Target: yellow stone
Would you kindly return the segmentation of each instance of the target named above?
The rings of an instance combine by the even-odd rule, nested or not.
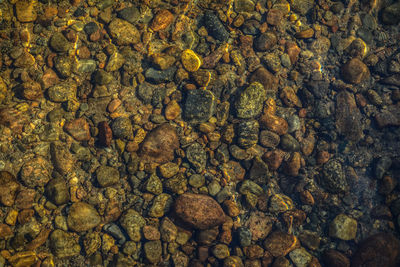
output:
[[[13,209],[9,211],[5,220],[6,224],[11,225],[11,226],[15,225],[17,220],[18,212],[17,210],[13,210]]]
[[[32,266],[38,259],[35,252],[33,251],[26,251],[24,252],[19,252],[9,258],[8,260],[11,264],[14,267],[19,267]]]
[[[194,72],[198,70],[202,64],[202,60],[200,56],[198,55],[193,51],[189,49],[187,49],[182,52],[181,59],[183,65],[186,70],[190,72]]]

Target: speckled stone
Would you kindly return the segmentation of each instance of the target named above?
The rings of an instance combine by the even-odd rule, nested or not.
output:
[[[332,237],[338,238],[342,240],[350,240],[355,239],[357,231],[357,222],[356,220],[351,218],[344,214],[340,214],[335,217],[335,218],[330,224],[329,231],[329,235]]]

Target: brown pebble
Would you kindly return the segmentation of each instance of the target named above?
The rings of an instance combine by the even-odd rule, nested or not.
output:
[[[75,140],[80,141],[88,141],[90,138],[90,134],[89,125],[85,118],[79,118],[68,122],[64,124],[64,130],[72,136]]]
[[[8,239],[12,237],[14,235],[12,230],[8,225],[0,223],[0,240],[4,239]]]
[[[346,82],[354,84],[358,84],[365,80],[369,78],[370,74],[368,67],[359,59],[357,58],[353,58],[343,65],[341,69],[341,74],[343,78]]]
[[[281,10],[277,9],[270,9],[267,15],[267,16],[266,20],[268,24],[275,26],[280,25],[283,19],[283,12]]]
[[[281,257],[285,256],[290,252],[295,249],[300,247],[300,244],[296,236],[282,232],[276,231],[272,233],[265,239],[264,244],[264,248],[269,252],[275,257]]]
[[[181,113],[181,109],[177,101],[173,100],[169,102],[165,109],[165,118],[168,120],[173,120],[177,118]]]
[[[267,163],[268,167],[271,171],[275,171],[276,170],[280,167],[283,160],[283,151],[277,150],[273,150],[275,151],[270,151],[266,152],[263,156],[263,160]]]
[[[21,211],[20,211],[17,218],[19,224],[23,225],[24,224],[29,222],[35,213],[33,209],[25,209]]]
[[[327,249],[329,250],[324,251],[322,258],[323,262],[329,267],[350,267],[350,260],[342,253],[336,250],[332,249]]]
[[[117,110],[117,109],[122,103],[123,102],[119,99],[113,99],[107,106],[107,108],[108,112],[112,113]]]
[[[100,144],[104,146],[108,147],[111,145],[112,137],[112,131],[109,125],[106,121],[105,121],[98,123],[98,132],[99,130],[98,136]]]
[[[317,164],[321,165],[329,161],[330,157],[330,153],[328,151],[322,150],[324,151],[319,151],[317,155]]]
[[[156,227],[149,225],[147,225],[142,228],[143,235],[147,240],[159,240],[161,235],[159,231]]]
[[[260,67],[255,71],[252,74],[250,78],[250,83],[257,82],[261,83],[267,91],[272,91],[276,92],[278,89],[278,80],[275,75],[274,75],[266,69],[264,67]]]
[[[239,215],[240,214],[240,210],[236,203],[234,201],[230,200],[226,200],[223,202],[225,210],[230,217],[235,217]]]
[[[51,68],[47,68],[44,72],[42,76],[41,81],[42,84],[44,89],[46,89],[58,83],[59,81],[59,79],[57,75]]]
[[[161,10],[154,16],[154,17],[151,23],[150,24],[150,28],[154,31],[158,31],[166,29],[172,22],[174,19],[174,15],[169,11],[165,9]]]
[[[310,191],[306,190],[300,192],[300,199],[303,204],[308,205],[314,205],[315,201]]]
[[[12,206],[14,203],[15,197],[18,190],[20,186],[16,179],[10,172],[4,171],[0,171],[0,201],[3,205],[8,206]]]
[[[301,50],[297,45],[295,42],[287,42],[286,45],[286,52],[289,56],[291,63],[293,64],[297,61],[298,57],[299,53],[300,55]]]
[[[41,86],[39,83],[33,81],[27,82],[26,82],[22,84],[22,97],[28,100],[35,100],[42,96],[42,91]]]
[[[314,35],[314,30],[311,28],[304,30],[296,33],[295,36],[295,37],[299,39],[303,39],[312,38]]]
[[[86,59],[90,58],[91,54],[89,48],[86,46],[82,46],[78,48],[76,52],[78,57],[81,59]]]
[[[33,205],[36,192],[34,189],[22,189],[17,195],[17,196],[15,200],[15,204],[18,209],[30,209]]]
[[[10,128],[13,132],[17,133],[21,133],[24,125],[25,125],[29,122],[28,121],[26,117],[23,113],[18,110],[14,108],[2,108],[4,109],[0,109],[0,125],[3,125]]]

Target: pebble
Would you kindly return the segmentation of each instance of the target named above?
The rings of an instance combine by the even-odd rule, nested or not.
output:
[[[129,237],[132,241],[139,242],[141,239],[141,235],[142,229],[146,224],[146,222],[144,218],[136,211],[132,209],[128,209],[121,217],[119,220],[119,222],[121,226],[125,231]]]
[[[75,140],[80,141],[87,141],[91,138],[90,133],[89,125],[85,118],[79,118],[68,122],[64,124],[64,130],[72,136]]]
[[[224,244],[217,244],[212,248],[212,252],[215,257],[220,260],[224,259],[230,256],[230,252],[228,246]]]
[[[111,128],[107,122],[105,121],[98,123],[98,137],[99,143],[103,146],[108,147],[111,145],[112,139],[112,132]]]
[[[351,266],[369,266],[373,267],[382,266],[396,266],[398,263],[398,257],[400,254],[400,242],[396,237],[391,234],[387,233],[378,233],[373,235],[362,241],[354,255],[351,261]]]
[[[160,31],[165,29],[172,23],[174,19],[174,15],[169,11],[165,9],[161,9],[163,10],[158,11],[156,15],[154,17],[150,24],[150,28],[155,32]]]
[[[254,41],[254,48],[258,51],[264,52],[272,49],[277,43],[277,38],[276,34],[271,31],[267,31],[267,32],[260,34]]]
[[[101,218],[98,213],[96,209],[91,205],[84,202],[76,202],[70,207],[67,218],[68,228],[74,231],[78,232],[82,232],[87,231],[97,226],[101,222]]]
[[[240,257],[236,256],[230,256],[226,258],[225,258],[223,263],[223,267],[244,267],[243,263]]]
[[[248,228],[244,227],[240,227],[238,230],[238,236],[240,244],[242,247],[246,247],[251,245],[252,236],[252,232]]]
[[[399,18],[400,12],[400,3],[397,2],[390,5],[383,9],[382,14],[382,22],[389,25],[393,25],[397,24],[400,20],[400,16]]]
[[[218,227],[215,227],[210,229],[198,231],[198,233],[196,237],[196,240],[199,244],[209,246],[215,241],[219,233]]]
[[[75,159],[71,153],[70,153],[69,149],[59,143],[51,143],[50,148],[51,159],[54,167],[60,174],[65,175],[69,173],[75,166]]]
[[[109,223],[111,224],[104,225],[103,230],[112,236],[117,240],[118,240],[118,244],[122,245],[126,242],[126,238],[120,227],[117,224],[113,223]]]
[[[172,205],[172,200],[171,196],[165,193],[163,193],[161,194],[156,196],[153,200],[153,202],[149,210],[148,214],[149,216],[158,218],[163,217],[165,213],[167,213]]]
[[[62,78],[67,78],[71,76],[72,72],[73,63],[73,59],[71,57],[65,56],[58,56],[54,58],[54,65],[57,71]]]
[[[178,69],[174,66],[171,67],[165,70],[158,70],[154,68],[148,68],[145,72],[145,76],[148,81],[153,83],[158,84],[166,82],[170,82],[173,81],[174,76],[177,70]]]
[[[184,116],[186,120],[192,123],[197,123],[204,122],[210,119],[214,112],[216,104],[214,94],[208,90],[196,89],[188,91],[186,99],[184,106]]]
[[[62,82],[53,86],[52,86],[47,90],[47,94],[49,98],[52,102],[64,102],[71,99],[75,99],[76,96],[77,86],[74,82],[65,81],[67,82]]]
[[[184,222],[197,229],[208,229],[221,224],[225,221],[225,215],[222,209],[218,203],[212,198],[208,196],[198,194],[186,193],[179,196],[175,201],[175,211],[178,217]]]
[[[154,194],[155,195],[160,195],[163,191],[163,185],[157,175],[153,174],[154,175],[150,175],[149,179],[145,182],[144,189],[150,193]]]
[[[189,257],[187,255],[180,251],[177,251],[176,253],[172,255],[172,259],[174,266],[179,267],[185,267],[189,266]]]
[[[279,213],[284,212],[288,210],[292,210],[294,207],[293,202],[291,198],[283,194],[275,194],[270,198],[269,203],[269,211],[273,213]]]
[[[28,100],[35,100],[39,98],[43,95],[42,89],[40,84],[36,82],[26,82],[22,84],[22,90],[21,95],[22,93],[22,97]]]
[[[44,158],[39,156],[25,163],[22,167],[20,171],[20,175],[22,182],[23,180],[24,185],[30,188],[34,188],[37,186],[41,187],[45,185],[49,182],[52,168],[50,163]]]
[[[119,182],[120,178],[120,176],[119,171],[115,168],[107,166],[100,166],[96,171],[96,176],[98,184],[102,187],[108,187],[115,184]]]
[[[61,205],[66,204],[69,200],[69,192],[67,186],[65,182],[62,178],[55,178],[57,179],[52,179],[46,186],[45,191],[46,195],[52,203],[56,204],[57,205]]]
[[[261,113],[263,105],[264,100],[266,95],[266,92],[263,85],[258,82],[254,82],[241,92],[239,97],[236,103],[236,114],[238,118],[243,119],[249,119],[253,118],[257,116]]]
[[[9,258],[8,259],[12,266],[22,267],[20,266],[31,266],[35,264],[38,260],[38,258],[35,252],[33,251],[24,251],[22,252],[18,252]]]
[[[351,218],[344,214],[338,214],[330,224],[329,231],[329,235],[332,237],[338,238],[342,240],[350,240],[355,239],[357,231],[357,221]]]
[[[358,84],[365,80],[369,78],[370,74],[368,67],[359,59],[358,58],[354,58],[345,63],[341,68],[341,74],[343,78],[346,82],[354,84]]]
[[[263,67],[261,67],[254,71],[250,77],[250,83],[257,82],[261,83],[264,87],[266,91],[272,91],[276,92],[278,89],[278,80],[273,74]]]
[[[32,22],[36,20],[37,16],[37,2],[36,2],[32,0],[20,0],[15,3],[16,18],[17,16],[18,21],[25,23]]]
[[[112,123],[111,127],[113,136],[117,138],[126,139],[132,139],[133,137],[133,131],[131,122],[129,118],[124,116],[122,116],[117,118],[116,118]]]
[[[280,145],[284,151],[292,152],[299,151],[300,149],[300,144],[292,135],[288,134],[285,134],[280,137]]]
[[[283,232],[276,231],[274,232],[273,232],[265,239],[264,244],[264,248],[275,257],[283,257],[300,246],[298,239],[295,236],[291,234],[287,234]]]
[[[279,135],[271,131],[266,130],[262,130],[264,131],[261,131],[259,136],[260,144],[265,147],[268,148],[274,148],[279,145],[280,141],[280,139]]]
[[[169,69],[175,62],[176,60],[177,59],[173,56],[165,54],[162,54],[154,53],[151,58],[153,63],[158,69],[163,70]]]
[[[148,261],[153,264],[159,262],[161,258],[162,252],[162,248],[161,243],[158,239],[157,241],[149,241],[145,243],[143,247],[145,256]]]
[[[98,232],[92,232],[85,235],[83,241],[83,245],[86,255],[88,255],[88,256],[93,254],[98,250],[100,249],[101,245],[101,238]]]
[[[188,182],[192,187],[199,188],[203,186],[205,182],[205,179],[203,175],[198,174],[194,174],[190,176]]]
[[[214,12],[210,11],[206,11],[204,16],[203,19],[206,27],[210,35],[214,37],[217,40],[222,42],[226,42],[229,38],[229,34],[222,23],[219,19],[215,14]]]
[[[257,241],[265,239],[270,233],[272,229],[273,223],[273,219],[265,214],[265,213],[258,211],[254,211],[250,213],[250,216],[247,221],[245,221],[244,225],[250,230],[252,239],[253,241]]]
[[[181,108],[177,101],[173,100],[167,104],[167,105],[165,109],[165,118],[168,120],[173,120],[179,117],[181,113]]]
[[[52,252],[57,256],[55,257],[64,258],[78,255],[80,252],[81,248],[77,240],[72,233],[69,233],[59,229],[53,231],[50,235],[50,245]]]
[[[284,15],[282,11],[278,9],[270,9],[267,14],[267,18],[266,19],[267,23],[271,25],[276,26],[280,25],[283,20],[283,15]]]
[[[140,40],[140,33],[137,28],[127,21],[120,19],[116,18],[112,20],[108,26],[108,28],[110,32],[111,37],[115,39],[118,44],[123,45],[137,44]]]
[[[174,159],[174,151],[179,147],[179,142],[175,127],[169,124],[162,124],[147,134],[141,146],[140,155],[143,161],[151,162],[155,162],[161,164],[169,162]]]
[[[105,69],[108,72],[112,72],[117,70],[121,68],[125,62],[125,59],[123,55],[117,52],[114,52],[109,58],[106,66]]]
[[[6,171],[0,171],[0,202],[5,206],[13,206],[17,191],[19,190],[20,186],[16,179],[10,172]]]
[[[363,127],[361,123],[361,114],[356,104],[354,96],[350,93],[345,91],[341,91],[337,96],[336,109],[336,123],[339,133],[345,136],[350,140],[358,142],[361,138],[363,133],[362,134]]]
[[[178,233],[178,229],[174,223],[167,217],[166,217],[162,220],[160,228],[161,239],[165,242],[172,242],[176,240]]]
[[[314,30],[312,28],[308,28],[310,29],[303,30],[299,32],[298,31],[295,35],[295,37],[299,39],[303,39],[312,38],[314,35]]]
[[[130,6],[132,7],[127,7],[123,9],[118,12],[118,17],[129,22],[129,23],[134,24],[140,19],[140,14],[141,16],[139,9],[135,6]]]
[[[249,120],[251,121],[243,121],[239,123],[238,128],[238,145],[246,149],[251,147],[258,143],[258,139],[259,129],[259,125],[258,121],[254,120]]]
[[[202,60],[200,56],[196,54],[193,50],[189,49],[187,49],[183,51],[181,55],[181,61],[185,69],[190,72],[195,72],[199,69],[202,64]]]
[[[325,250],[323,254],[323,261],[327,266],[332,267],[350,267],[350,260],[342,253],[336,250],[332,249],[327,249],[329,250]]]
[[[99,85],[107,85],[112,82],[113,78],[113,76],[109,73],[101,69],[100,69],[96,71],[94,77],[94,81]]]
[[[323,168],[321,174],[321,185],[327,190],[332,193],[342,193],[348,191],[349,189],[348,183],[341,164],[338,160],[334,159],[330,159],[327,163],[323,165]]]
[[[58,32],[54,33],[50,39],[49,46],[57,52],[67,52],[70,48],[71,50],[72,46],[64,36],[62,33]]]

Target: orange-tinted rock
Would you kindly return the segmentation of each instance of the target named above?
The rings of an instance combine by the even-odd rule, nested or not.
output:
[[[346,82],[354,84],[358,84],[370,77],[370,73],[368,68],[360,59],[356,58],[353,58],[343,65],[341,69],[341,74],[343,78]]]
[[[269,234],[272,229],[273,221],[273,219],[262,212],[256,211],[257,212],[252,212],[249,218],[245,223],[245,226],[249,228],[249,229],[252,234],[252,240],[256,241],[259,240],[263,239]]]
[[[35,190],[31,189],[24,189],[26,190],[21,190],[18,194],[15,200],[15,204],[18,209],[28,209],[32,207],[33,205],[36,192]]]
[[[295,42],[287,42],[286,45],[286,52],[289,56],[291,63],[293,64],[297,61],[298,57],[299,53],[300,55],[301,50],[297,45]]]
[[[274,132],[279,135],[282,135],[287,133],[288,129],[288,124],[285,119],[282,118],[272,114],[264,113],[261,117],[259,121],[260,125]]]
[[[112,131],[110,127],[106,121],[105,121],[98,123],[98,127],[99,133],[98,132],[99,143],[104,146],[108,147],[111,145],[112,137]]]
[[[400,241],[394,236],[390,234],[386,233],[379,233],[369,237],[360,244],[357,250],[352,259],[351,264],[353,266],[375,267],[379,267],[383,266],[388,267],[392,267],[399,266],[400,245]]]
[[[42,96],[42,91],[41,86],[39,83],[32,81],[28,82],[26,82],[22,84],[22,97],[28,100],[35,100],[40,97]]]
[[[288,228],[292,226],[298,227],[304,223],[307,216],[305,212],[301,210],[289,210],[282,214],[282,218]]]
[[[301,166],[301,156],[299,152],[293,152],[292,154],[286,163],[285,173],[291,176],[296,176],[299,174],[299,170]]]
[[[168,120],[173,120],[177,118],[180,114],[181,113],[181,109],[178,103],[174,100],[173,100],[169,102],[165,109],[165,118]]]
[[[72,120],[66,123],[64,127],[64,130],[70,134],[75,140],[80,141],[87,141],[91,138],[90,137],[89,125],[85,118],[80,118]]]
[[[148,133],[143,142],[140,151],[140,155],[142,160],[146,162],[150,162],[162,164],[174,160],[174,150],[179,147],[179,142],[176,130],[172,125],[168,124],[164,124],[154,129],[149,133]]]
[[[0,201],[3,205],[8,206],[13,206],[16,194],[16,193],[20,186],[13,175],[10,173],[6,171],[1,171],[0,174]]]
[[[310,191],[306,190],[300,192],[300,199],[303,204],[308,205],[314,205],[315,201],[313,196],[312,195]]]
[[[270,9],[267,15],[267,16],[266,20],[268,24],[273,25],[275,26],[280,24],[282,22],[283,18],[283,12],[281,10],[277,9]]]
[[[0,124],[10,128],[14,133],[21,133],[24,125],[28,123],[26,116],[22,114],[23,113],[18,110],[13,108],[2,108],[4,109],[0,109]]]
[[[264,244],[264,248],[269,252],[275,257],[279,257],[287,255],[287,254],[295,249],[300,247],[300,244],[296,236],[282,232],[277,231],[272,233],[265,239]]]
[[[270,151],[266,152],[263,156],[263,160],[267,163],[269,170],[273,171],[277,170],[280,166],[283,160],[283,151],[277,150],[273,150],[275,151]]]
[[[42,77],[41,80],[42,85],[44,89],[48,89],[50,87],[58,83],[59,81],[59,79],[57,75],[51,68],[47,68],[44,72]]]
[[[273,74],[263,67],[261,67],[252,73],[252,74],[250,78],[250,83],[257,82],[261,83],[267,91],[277,91],[278,89],[278,80]]]
[[[245,169],[243,168],[242,167],[239,162],[235,161],[230,161],[228,162],[223,164],[222,169],[224,176],[228,181],[240,181],[244,179],[245,173]]]
[[[153,31],[158,31],[166,29],[172,22],[174,19],[174,18],[173,14],[169,11],[164,9],[165,10],[160,10],[155,16],[152,21],[150,27]]]
[[[225,221],[225,215],[222,209],[218,203],[212,198],[206,195],[187,193],[181,195],[176,199],[175,204],[175,211],[177,216],[184,222],[193,227],[197,229],[209,229],[213,227],[217,226],[221,224]]]
[[[240,214],[240,210],[238,206],[234,201],[230,200],[226,200],[222,203],[224,204],[224,208],[227,214],[231,217],[235,217],[239,215]]]
[[[317,162],[320,166],[321,165],[329,161],[330,157],[330,153],[328,151],[322,150],[324,151],[319,151],[317,155]]]
[[[0,240],[4,239],[8,239],[13,236],[13,232],[11,228],[8,225],[4,224],[0,224]]]
[[[19,211],[18,218],[18,222],[21,226],[22,225],[29,222],[33,216],[34,214],[34,210],[32,209],[25,209],[20,212]]]

